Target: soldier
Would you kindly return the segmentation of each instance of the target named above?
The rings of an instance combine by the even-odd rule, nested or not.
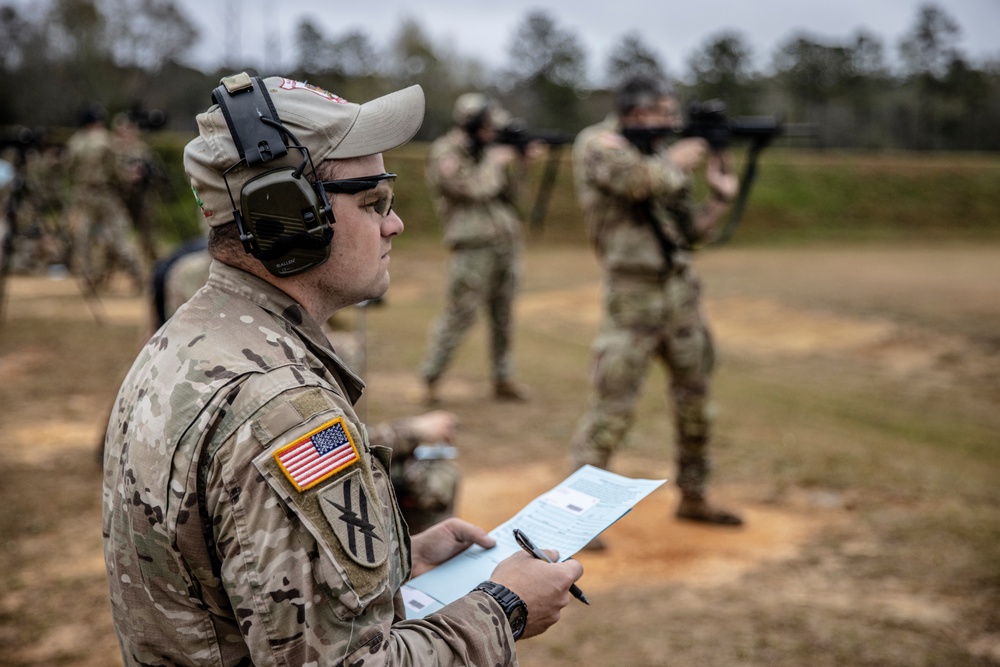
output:
[[[443,410],[433,410],[419,415],[402,417],[368,427],[369,443],[390,448],[392,452],[390,475],[395,495],[410,533],[420,532],[453,515],[461,473],[452,461],[457,452],[452,445],[458,425],[457,415]],[[203,239],[199,238],[183,245],[155,266],[152,292],[153,331],[159,328],[180,306],[191,298],[207,282],[211,260]],[[366,347],[364,337],[350,331],[334,327],[335,317],[324,323],[324,331],[338,355],[349,368],[357,372],[365,366]]]
[[[614,114],[579,133],[573,148],[574,179],[589,238],[604,270],[603,321],[595,344],[590,406],[577,425],[570,447],[573,466],[589,464],[607,469],[614,451],[625,441],[632,426],[639,392],[651,359],[660,359],[669,373],[677,443],[677,483],[683,496],[676,513],[679,518],[724,525],[741,525],[741,517],[710,504],[705,497],[709,466],[707,447],[710,433],[709,380],[714,361],[712,339],[700,305],[700,285],[690,261],[690,250],[711,237],[738,188],[738,179],[729,171],[726,153],[707,154],[708,143],[699,138],[684,138],[668,145],[667,139],[680,125],[678,102],[664,82],[638,76],[626,82],[616,94]],[[703,205],[692,202],[692,171],[703,162],[711,198]]]
[[[397,501],[410,532],[420,532],[453,515],[460,481],[460,471],[451,461],[457,452],[452,445],[458,423],[456,414],[442,410],[434,410],[419,415],[402,417],[368,427],[370,444],[391,448],[392,452],[390,475]],[[152,291],[153,330],[158,329],[180,306],[191,298],[207,281],[212,260],[203,239],[199,238],[185,244],[155,265]],[[349,368],[358,372],[365,364],[366,350],[364,336],[334,327],[335,317],[324,323],[324,331],[338,355]]]
[[[242,74],[225,78],[214,94],[217,104],[198,116],[199,134],[185,149],[185,167],[208,225],[212,261],[208,283],[151,338],[124,381],[108,430],[103,491],[105,551],[113,614],[125,664],[234,664],[516,665],[515,639],[541,633],[556,621],[582,568],[576,561],[549,564],[521,552],[502,561],[485,584],[423,619],[405,620],[399,586],[473,544],[489,548],[495,543],[482,529],[454,517],[414,536],[407,535],[389,484],[387,450],[374,446],[353,407],[364,387],[333,351],[320,325],[340,308],[384,295],[392,240],[404,227],[392,209],[394,175],[385,173],[382,152],[403,145],[417,130],[423,118],[423,92],[416,85],[358,106],[312,85],[275,76],[264,80]]]
[[[117,159],[118,179],[120,186],[120,193],[139,240],[145,260],[150,263],[156,262],[158,255],[153,213],[149,197],[155,169],[155,156],[152,150],[142,137],[139,126],[128,114],[123,112],[115,115],[112,121],[113,133],[113,149]]]
[[[456,100],[453,113],[454,127],[432,144],[426,175],[435,207],[444,227],[444,242],[451,253],[447,281],[445,310],[432,326],[428,348],[421,371],[426,388],[425,403],[432,405],[438,402],[438,383],[452,356],[473,323],[479,308],[485,308],[489,318],[492,372],[495,396],[502,400],[524,400],[524,391],[513,382],[513,363],[511,358],[512,308],[518,284],[522,246],[521,225],[516,208],[516,187],[521,168],[516,150],[511,146],[494,143],[507,114],[482,93],[466,93]],[[533,146],[531,156],[538,150]]]
[[[118,190],[119,177],[117,160],[112,145],[111,134],[105,126],[104,110],[92,104],[81,113],[81,128],[71,136],[67,144],[67,157],[72,188],[69,212],[69,223],[73,239],[73,268],[94,288],[103,283],[117,264],[123,266],[129,274],[137,290],[142,290],[144,280],[138,250],[131,236],[129,218]]]

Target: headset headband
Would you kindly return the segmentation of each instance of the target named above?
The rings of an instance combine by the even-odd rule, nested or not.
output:
[[[287,155],[286,139],[279,129],[280,122],[272,102],[260,77],[250,77],[246,72],[221,79],[221,85],[213,89],[212,100],[220,106],[239,154],[249,167],[268,162]]]

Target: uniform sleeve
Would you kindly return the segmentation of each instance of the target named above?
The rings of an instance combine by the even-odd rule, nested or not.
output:
[[[212,460],[206,504],[213,521],[222,582],[254,665],[320,664],[371,665],[513,665],[508,629],[504,637],[499,609],[477,593],[421,622],[400,621],[398,589],[409,574],[409,546],[383,463],[370,451],[367,434],[344,399],[330,390],[314,388],[285,393],[267,402],[249,421],[234,432]]]
[[[473,592],[451,603],[435,613],[418,620],[402,621],[394,627],[389,664],[437,664],[514,666],[518,664],[514,643],[509,624],[498,603],[484,592]],[[426,655],[429,648],[442,662],[419,663],[421,652]],[[452,660],[443,660],[448,655]]]
[[[643,155],[620,134],[606,130],[585,138],[579,148],[580,153],[579,160],[583,167],[585,180],[594,187],[614,197],[636,202],[643,201],[653,198],[672,198],[682,195],[687,189],[689,180],[685,173],[674,165],[663,154]]]

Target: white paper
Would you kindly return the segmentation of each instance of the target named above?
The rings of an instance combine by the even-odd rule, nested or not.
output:
[[[508,521],[490,532],[497,545],[489,550],[476,546],[471,547],[434,569],[407,582],[401,591],[409,618],[422,618],[464,595],[489,578],[497,564],[520,549],[513,535],[513,528],[521,529],[540,549],[556,549],[563,560],[570,558],[595,537],[631,510],[633,506],[666,481],[663,480],[632,479],[588,465],[579,469],[553,489],[535,499]]]

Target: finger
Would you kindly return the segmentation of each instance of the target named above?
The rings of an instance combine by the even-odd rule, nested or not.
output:
[[[486,531],[475,525],[459,519],[454,519],[454,523],[451,528],[456,540],[466,544],[474,544],[486,548],[490,548],[495,546],[496,542]]]
[[[569,559],[560,564],[567,567],[573,577],[573,581],[579,580],[582,576],[584,571],[581,563],[574,559]]]

